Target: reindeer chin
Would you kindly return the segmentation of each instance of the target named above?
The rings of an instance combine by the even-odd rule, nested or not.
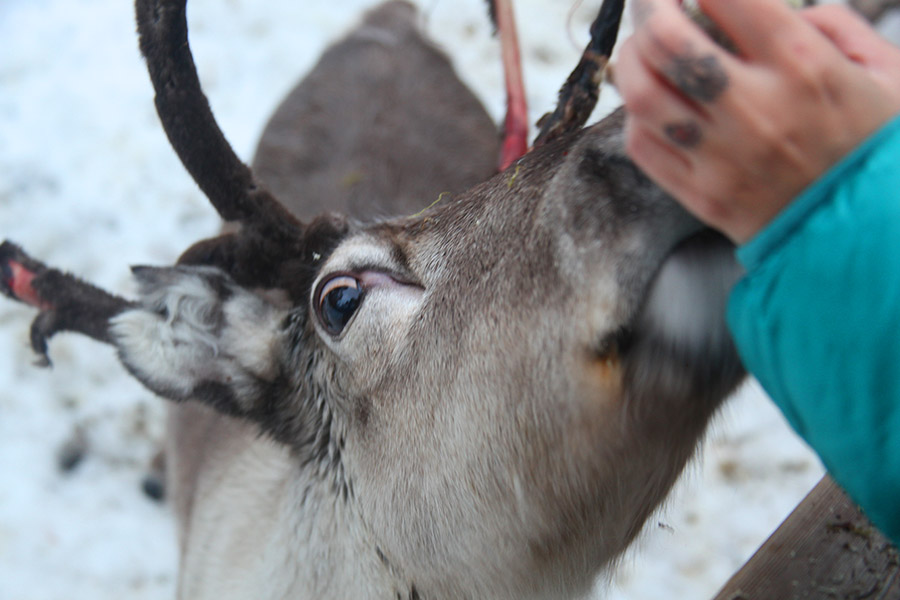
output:
[[[731,341],[725,321],[727,299],[731,289],[743,272],[733,255],[734,247],[726,238],[710,230],[706,230],[685,240],[677,246],[664,262],[649,289],[646,303],[638,321],[638,328],[663,339],[680,351],[690,354],[726,350]]]
[[[710,398],[727,393],[741,381],[745,373],[725,320],[727,302],[731,289],[744,272],[735,258],[733,244],[721,235],[711,230],[704,230],[682,241],[665,260],[650,285],[645,302],[633,325],[626,357],[626,377],[632,384],[631,390],[639,397],[657,397],[661,394],[685,397],[705,396]]]

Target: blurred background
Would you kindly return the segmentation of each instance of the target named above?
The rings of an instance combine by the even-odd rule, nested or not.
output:
[[[155,114],[150,83],[138,51],[131,4],[124,0],[0,0],[0,236],[18,242],[35,256],[120,294],[133,294],[128,265],[171,263],[183,248],[217,231],[218,219],[171,151]],[[173,599],[177,556],[174,524],[167,506],[144,495],[140,484],[163,436],[164,404],[127,376],[108,347],[63,334],[51,343],[52,369],[37,369],[27,341],[32,311],[5,300],[0,301],[0,600],[89,599]],[[598,583],[596,597],[642,599],[711,597],[823,475],[819,462],[794,435],[758,387],[750,382],[730,401],[716,420],[699,455],[667,503],[612,574]],[[240,156],[249,162],[266,118],[327,45],[349,29],[372,0],[267,0],[190,0],[189,11],[191,41],[202,82],[220,124]],[[532,123],[554,105],[557,90],[577,61],[600,0],[516,0],[515,5]],[[452,58],[461,77],[476,92],[499,123],[505,102],[499,52],[482,0],[420,0],[423,28]],[[605,88],[595,120],[620,103],[614,91]]]

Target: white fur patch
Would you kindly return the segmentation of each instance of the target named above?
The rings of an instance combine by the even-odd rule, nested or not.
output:
[[[213,383],[228,386],[240,402],[259,380],[273,378],[278,362],[279,332],[284,313],[257,296],[238,287],[215,269],[175,267],[177,268],[138,271],[137,275],[141,282],[141,308],[126,311],[112,319],[110,331],[120,351],[121,360],[147,387],[164,396],[179,400],[186,399],[200,384]]]

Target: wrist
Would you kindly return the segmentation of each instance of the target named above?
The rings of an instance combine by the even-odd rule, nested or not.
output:
[[[737,256],[748,271],[752,271],[790,239],[797,230],[806,224],[810,216],[835,197],[841,189],[852,185],[855,180],[865,180],[869,173],[868,169],[893,169],[893,158],[900,150],[900,116],[895,116],[800,192],[751,237],[740,243]]]

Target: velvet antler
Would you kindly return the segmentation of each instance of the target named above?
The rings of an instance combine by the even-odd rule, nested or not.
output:
[[[302,224],[255,178],[251,170],[236,155],[217,124],[201,87],[189,45],[185,9],[186,0],[137,0],[136,15],[141,47],[156,94],[155,101],[158,114],[172,146],[186,168],[223,219],[239,223],[238,232],[199,242],[181,256],[179,263],[217,266],[230,274],[239,285],[250,287],[285,288],[296,301],[306,293],[306,285],[297,285],[297,266],[312,264],[317,257],[325,254],[347,228],[342,220],[327,217],[309,225]]]
[[[122,312],[133,307],[134,303],[106,292],[74,276],[49,267],[26,254],[19,246],[5,240],[0,246],[0,293],[40,310],[31,325],[31,346],[39,356],[39,363],[47,367],[50,363],[47,353],[47,341],[54,335],[62,331],[70,331],[83,334],[101,342],[111,343],[109,328],[110,320]]]
[[[262,186],[256,181],[252,172],[236,155],[215,121],[206,96],[202,92],[189,45],[185,10],[186,0],[139,0],[136,4],[136,14],[141,50],[145,58],[155,93],[156,108],[170,142],[186,168],[224,220],[245,223],[265,222],[283,237],[295,237],[303,226]]]
[[[535,147],[548,143],[564,134],[578,129],[584,125],[595,107],[599,97],[599,87],[618,35],[619,28],[625,0],[604,0],[597,17],[590,28],[591,39],[585,49],[579,62],[561,89],[556,109],[551,113],[547,113],[538,121],[539,133],[534,143]]]

